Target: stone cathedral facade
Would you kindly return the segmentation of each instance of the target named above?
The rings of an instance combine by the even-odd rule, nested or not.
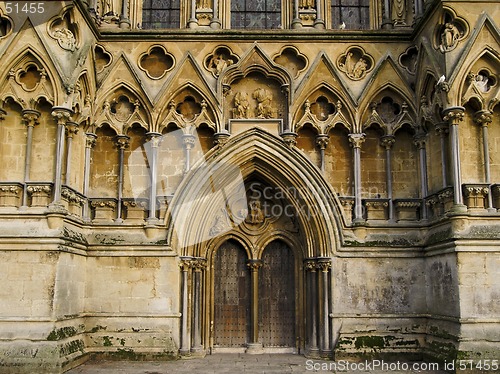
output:
[[[323,358],[398,357],[439,360],[500,358],[500,335],[500,9],[498,1],[368,0],[70,0],[0,2],[0,373],[59,373],[97,355],[134,359],[200,356],[221,352],[272,353],[288,352]]]

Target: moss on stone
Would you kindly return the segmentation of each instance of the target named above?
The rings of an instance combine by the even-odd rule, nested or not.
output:
[[[111,346],[113,345],[111,340],[109,336],[104,336],[102,337],[103,341],[103,346]]]
[[[56,341],[64,339],[70,337],[75,336],[77,333],[76,329],[72,326],[67,326],[69,327],[64,327],[59,329],[55,329],[52,331],[50,333],[47,337],[48,342],[49,341]]]
[[[378,336],[361,336],[356,338],[355,342],[355,346],[357,349],[362,348],[384,348],[385,346],[385,342],[384,337]]]

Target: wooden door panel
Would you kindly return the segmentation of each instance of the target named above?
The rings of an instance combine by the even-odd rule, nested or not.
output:
[[[249,321],[250,285],[249,273],[246,265],[247,257],[244,250],[239,243],[232,241],[228,241],[221,246],[217,251],[215,255],[214,268],[214,345],[217,347],[244,347],[248,341],[248,335],[249,327],[247,326]]]
[[[295,347],[295,270],[293,253],[285,243],[280,241],[274,241],[267,246],[262,257],[263,265],[260,271],[259,282],[259,339],[265,347]]]

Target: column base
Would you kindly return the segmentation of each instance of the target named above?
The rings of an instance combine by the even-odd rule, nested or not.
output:
[[[206,353],[202,346],[192,347],[190,351],[191,356],[196,357],[203,357],[207,354]]]
[[[249,354],[263,354],[264,352],[263,347],[261,343],[248,343],[247,346],[246,353]]]
[[[467,213],[468,209],[466,205],[462,204],[454,204],[452,208],[450,209],[449,213],[452,214],[456,214]]]
[[[318,348],[311,348],[307,351],[306,356],[306,357],[311,358],[320,358],[320,352]]]
[[[180,349],[179,352],[180,355],[183,356],[189,356],[191,352],[189,349]]]

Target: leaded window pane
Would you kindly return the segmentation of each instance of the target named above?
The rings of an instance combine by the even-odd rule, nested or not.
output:
[[[231,27],[237,29],[272,29],[280,27],[281,23],[281,0],[231,0]]]
[[[338,28],[343,23],[345,23],[347,29],[365,29],[369,28],[369,0],[332,0],[331,7],[331,12],[333,28]]]
[[[142,28],[145,29],[170,28],[180,28],[180,0],[144,0],[143,7]]]

